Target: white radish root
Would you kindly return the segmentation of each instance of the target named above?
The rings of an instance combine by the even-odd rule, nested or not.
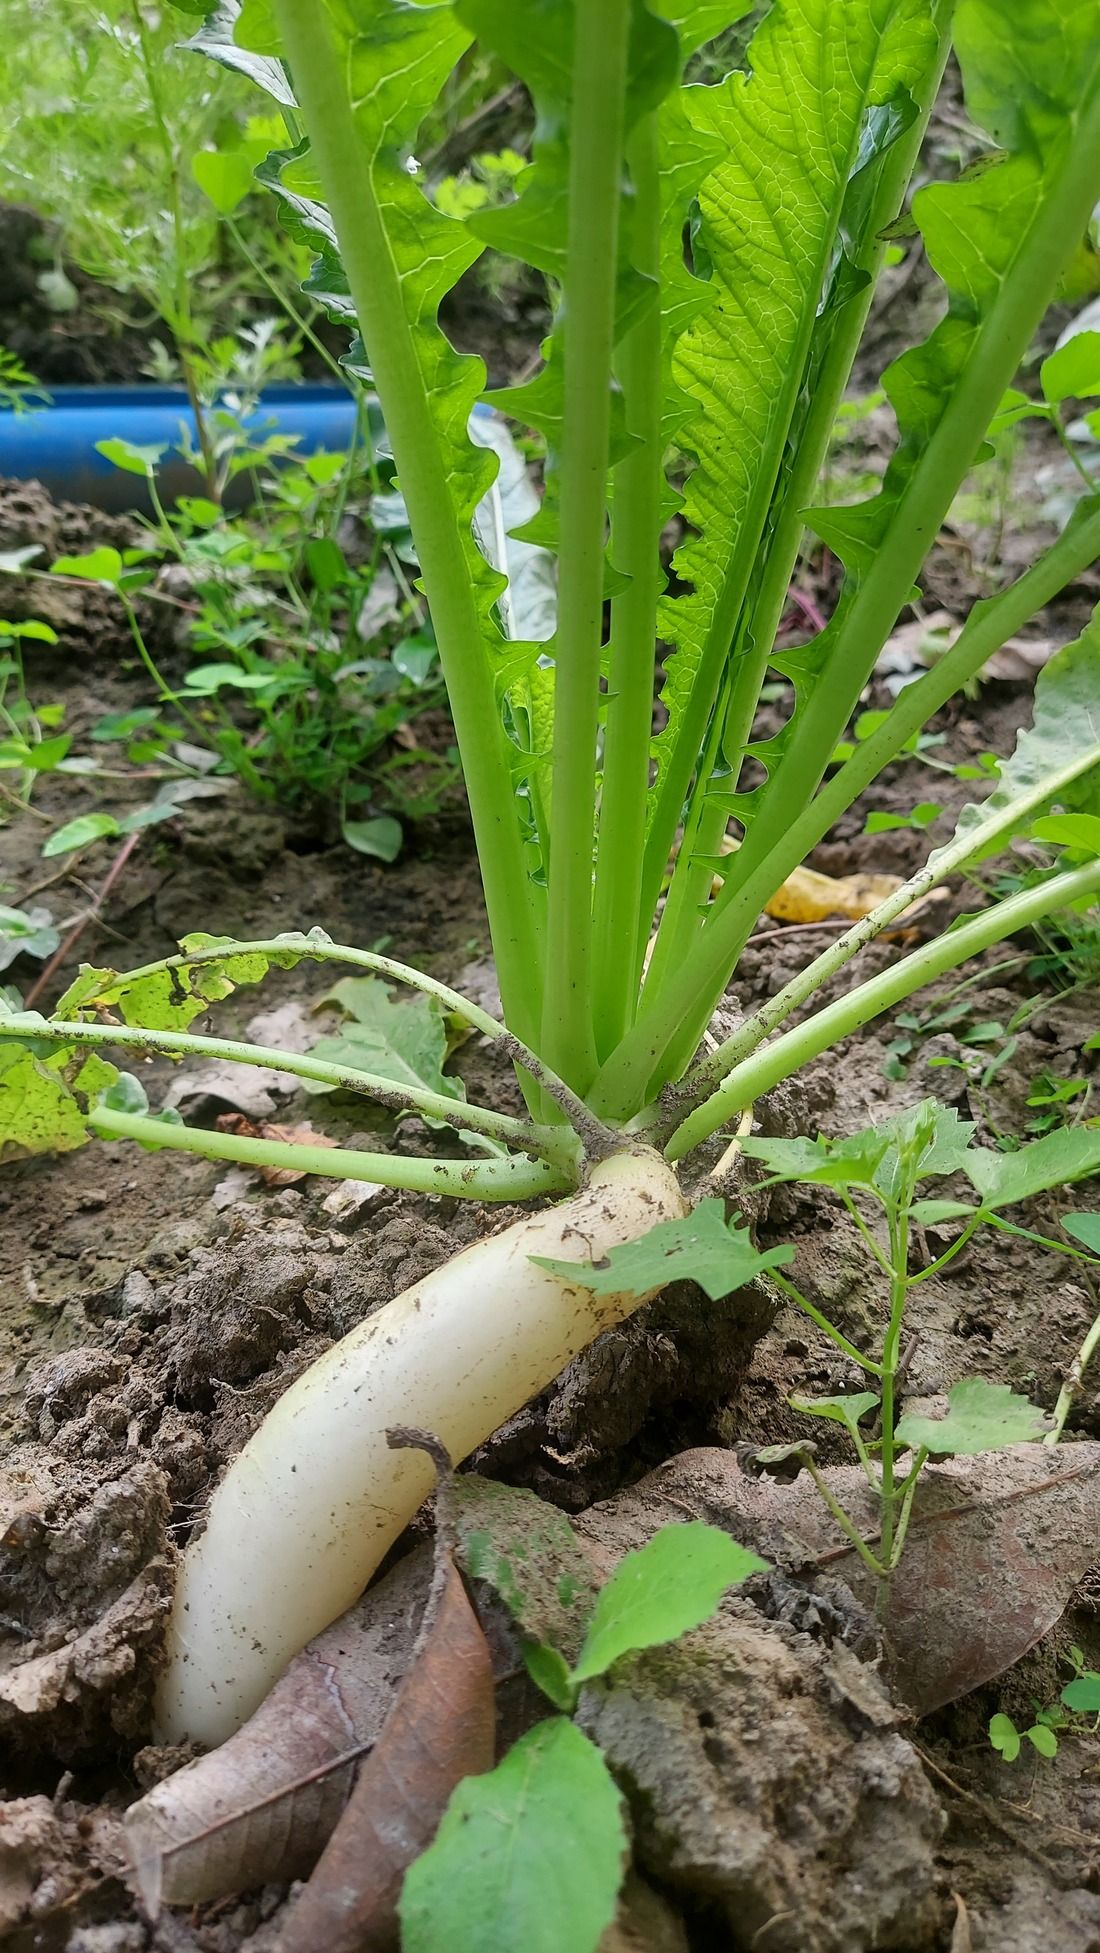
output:
[[[407,1424],[434,1432],[459,1462],[542,1389],[596,1336],[649,1299],[633,1294],[601,1296],[531,1263],[531,1255],[588,1263],[688,1210],[674,1172],[657,1153],[641,1147],[612,1156],[594,1169],[583,1192],[476,1244],[388,1303],[311,1366],[277,1403],[217,1487],[203,1534],[184,1556],[168,1631],[168,1663],[159,1694],[158,1721],[163,1740],[220,1743],[249,1717],[293,1656],[351,1605],[433,1486],[433,1467],[423,1452],[388,1449],[386,1429]]]

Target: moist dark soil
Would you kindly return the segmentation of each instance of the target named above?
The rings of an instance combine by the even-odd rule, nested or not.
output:
[[[0,1811],[0,1938],[20,1953],[234,1953],[272,1948],[286,1889],[144,1921],[126,1883],[119,1813],[174,1758],[151,1753],[151,1699],[176,1559],[223,1469],[291,1379],[371,1310],[511,1214],[382,1190],[360,1197],[320,1180],[273,1188],[239,1168],[100,1144],[58,1159],[10,1159],[0,1169],[0,1420],[5,1447],[0,1520],[0,1736],[8,1801]],[[1100,1569],[1083,1581],[1057,1630],[1007,1674],[913,1727],[879,1675],[826,1629],[836,1610],[784,1622],[738,1606],[686,1667],[672,1655],[608,1704],[598,1728],[632,1797],[644,1887],[642,1947],[784,1947],[850,1953],[1100,1948],[1100,1779],[1095,1738],[1066,1737],[1057,1760],[998,1761],[984,1733],[996,1709],[1025,1719],[1058,1696],[1070,1644],[1100,1665]],[[70,948],[51,972],[23,956],[3,976],[47,1009],[83,960],[126,968],[167,953],[194,927],[247,938],[321,924],[335,939],[391,951],[490,1001],[494,980],[468,824],[452,810],[412,828],[403,858],[388,868],[330,846],[234,789],[147,833],[100,901],[120,843],[102,842],[58,862],[41,858],[43,838],[74,814],[132,806],[147,782],[54,775],[41,779],[28,812],[6,803],[0,837],[0,901],[46,908]],[[475,1465],[579,1515],[696,1446],[749,1451],[806,1435],[789,1398],[851,1389],[851,1368],[794,1308],[753,1287],[715,1305],[682,1283],[601,1340],[485,1447]],[[1095,1076],[1096,993],[1036,976],[1037,943],[1021,940],[989,957],[972,988],[976,1018],[1003,1022],[1034,1004],[1009,1057],[983,1083],[963,1026],[915,1038],[899,1061],[894,1021],[871,1026],[757,1109],[765,1131],[843,1134],[933,1094],[977,1120],[984,1140],[1025,1132],[1037,1078]],[[1050,1405],[1100,1301],[1073,1265],[1032,1242],[989,1233],[917,1293],[908,1396],[935,1403],[960,1375],[979,1373]],[[77,752],[102,714],[149,702],[147,682],[108,593],[29,583],[7,588],[6,614],[50,616],[62,643],[32,651],[30,695],[63,703]],[[830,1194],[785,1188],[765,1198],[745,1169],[727,1189],[767,1242],[794,1241],[802,1289],[858,1342],[882,1324],[883,1286]],[[170,1094],[197,1126],[231,1112],[314,1127],[346,1144],[447,1151],[447,1143],[346,1099],[308,1099],[279,1077],[154,1063],[141,1074],[154,1104]],[[866,836],[863,818],[935,797],[945,809],[933,841],[974,788],[906,763],[893,768],[812,858],[824,873],[910,872],[927,843],[906,829]],[[227,999],[211,1026],[275,1044],[310,1038],[331,977],[305,965]],[[54,507],[32,484],[0,493],[0,549],[40,541],[50,554],[126,539],[125,527],[89,511]],[[942,715],[938,756],[955,762],[1007,750],[1031,710],[1028,684],[992,682]],[[793,925],[764,918],[743,959],[727,1012],[752,1009],[833,936],[835,924]],[[509,1072],[475,1039],[453,1058],[473,1097],[519,1111]],[[974,897],[962,888],[863,959],[867,973],[888,966],[914,937],[939,933]],[[1085,579],[1034,632],[1063,638],[1079,627],[1096,593]],[[1068,1437],[1100,1437],[1100,1396],[1093,1378],[1076,1404]],[[946,551],[933,600],[963,602],[966,578]],[[815,1428],[822,1462],[848,1462],[842,1439]],[[1041,1232],[1070,1204],[1050,1197],[1026,1217]]]

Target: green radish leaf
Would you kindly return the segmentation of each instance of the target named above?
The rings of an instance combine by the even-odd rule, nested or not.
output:
[[[1040,369],[1040,382],[1045,400],[1054,406],[1069,398],[1082,399],[1100,395],[1100,331],[1083,331],[1073,335],[1065,344],[1044,360]]]
[[[118,820],[103,811],[74,818],[52,834],[43,845],[43,857],[51,858],[86,846],[99,839],[117,835],[120,830]]]
[[[493,1772],[465,1780],[452,1795],[433,1843],[406,1873],[399,1908],[404,1953],[517,1953],[595,1953],[614,1916],[627,1852],[622,1800],[599,1751],[569,1720],[553,1717],[520,1739]]]
[[[897,419],[899,439],[879,491],[869,500],[849,506],[811,509],[805,520],[841,558],[848,574],[828,626],[808,644],[770,659],[795,685],[795,708],[774,740],[750,749],[766,769],[764,784],[741,796],[736,811],[749,833],[718,901],[727,905],[759,865],[789,817],[788,803],[801,805],[818,772],[818,747],[831,749],[870,674],[897,610],[878,605],[879,573],[888,556],[898,582],[919,573],[928,533],[911,518],[910,490],[938,524],[977,453],[977,436],[950,454],[945,431],[968,399],[992,416],[1011,374],[1005,372],[1003,324],[1009,296],[1038,315],[1058,273],[1054,263],[1038,285],[1028,263],[1041,255],[1056,212],[1066,202],[1071,182],[1083,208],[1086,192],[1072,172],[1067,132],[1096,110],[1095,18],[1086,0],[1018,0],[1007,36],[1001,0],[961,0],[954,18],[954,41],[971,119],[990,134],[1000,151],[984,168],[918,190],[911,205],[931,265],[946,287],[947,310],[927,340],[895,359],[881,382]],[[844,11],[863,18],[863,7]]]
[[[514,201],[470,216],[467,228],[489,245],[532,266],[557,283],[563,279],[566,259],[573,75],[567,52],[573,42],[576,0],[545,0],[537,8],[518,9],[508,0],[456,0],[458,16],[478,35],[480,48],[503,59],[528,87],[536,109],[533,162],[519,180]],[[557,546],[557,482],[554,462],[560,449],[564,406],[563,350],[569,320],[560,313],[543,349],[546,363],[534,379],[519,387],[489,392],[486,398],[518,422],[535,427],[545,438],[550,456],[543,507],[521,529],[509,522],[510,535],[525,545]],[[680,56],[675,32],[640,0],[631,0],[629,61],[624,113],[627,136],[645,112],[655,110],[679,80]],[[535,654],[517,661],[513,654],[499,674],[506,682],[527,760],[524,772],[537,778],[532,790],[537,820],[547,787],[538,775],[553,723],[553,690],[537,678],[538,699],[531,696]],[[636,199],[624,179],[618,238],[615,345],[658,296],[654,286],[633,268]],[[700,175],[684,177],[678,157],[666,150],[661,171],[667,210],[676,204],[677,291],[700,289],[684,270],[682,240],[689,200]],[[617,389],[611,398],[611,466],[628,452],[632,442]],[[611,574],[604,585],[609,596],[619,585]],[[536,613],[536,622],[546,616],[545,604]],[[538,820],[545,850],[544,821]]]
[[[435,999],[419,992],[398,1001],[384,983],[370,976],[345,978],[337,983],[324,1001],[337,1006],[345,1015],[338,1032],[322,1037],[311,1048],[311,1054],[327,1062],[367,1071],[397,1083],[425,1087],[457,1102],[465,1101],[465,1088],[460,1080],[445,1075],[442,1068],[449,1048],[445,1014]],[[481,1151],[498,1149],[478,1135],[461,1133],[462,1143]],[[303,1089],[317,1096],[338,1088],[312,1080],[302,1080]],[[432,1129],[446,1129],[445,1122],[421,1115]]]
[[[279,44],[270,10],[249,0],[242,7],[241,0],[218,0],[202,26],[185,45],[235,72],[243,74],[283,107],[294,109],[297,104],[279,55]],[[187,12],[201,11],[195,0],[188,0]],[[242,30],[240,41],[235,33],[239,22]]]
[[[116,1068],[97,1056],[71,1047],[40,1046],[43,1055],[38,1056],[31,1045],[0,1037],[0,1158],[10,1149],[29,1154],[64,1152],[76,1149],[88,1141],[87,1114],[90,1105],[120,1077]]]
[[[625,1556],[599,1593],[579,1658],[571,1671],[574,1685],[605,1674],[613,1663],[629,1653],[673,1641],[710,1618],[726,1590],[767,1569],[767,1563],[717,1528],[695,1521],[664,1526],[645,1546]]]
[[[537,1256],[529,1258],[536,1264],[587,1288],[597,1295],[622,1293],[647,1294],[675,1280],[693,1279],[712,1300],[718,1300],[770,1269],[784,1265],[794,1258],[794,1248],[785,1245],[761,1252],[754,1247],[748,1230],[737,1225],[737,1215],[727,1223],[723,1201],[716,1198],[702,1200],[686,1219],[659,1223],[640,1239],[614,1248],[598,1263],[570,1261]]]
[[[1077,1713],[1090,1714],[1100,1714],[1100,1673],[1090,1671],[1077,1677],[1063,1688],[1060,1697],[1061,1704]]]
[[[154,473],[167,449],[164,444],[141,446],[116,436],[95,443],[96,451],[120,470],[145,477]]]
[[[838,8],[828,0],[791,0],[766,16],[749,45],[749,73],[736,72],[716,86],[688,89],[683,103],[697,136],[717,144],[720,158],[700,186],[695,241],[707,260],[711,302],[689,324],[673,354],[673,375],[694,409],[679,438],[697,462],[684,490],[684,513],[692,532],[675,555],[674,573],[690,592],[663,604],[658,633],[673,646],[663,697],[670,717],[655,746],[664,764],[682,739],[690,777],[738,624],[799,399],[818,313],[836,254],[842,215],[868,127],[876,112],[896,103],[901,114],[927,59],[930,41],[926,6],[895,0]]]
[[[1000,1753],[1004,1762],[1012,1763],[1019,1757],[1021,1746],[1021,1737],[1010,1717],[1002,1713],[992,1716],[987,1727],[991,1746]]]
[[[1059,650],[1041,670],[1035,686],[1032,725],[1020,733],[1013,754],[1002,763],[997,783],[986,800],[963,807],[952,840],[929,857],[930,869],[969,835],[974,846],[965,859],[977,862],[999,852],[1028,821],[1056,801],[1064,813],[1093,818],[1100,810],[1100,616],[1098,612],[1078,639]],[[1049,837],[1075,846],[1071,838],[1054,833]]]
[[[1039,1723],[1028,1728],[1024,1733],[1031,1746],[1042,1756],[1052,1758],[1058,1754],[1058,1742],[1054,1731],[1046,1725]]]
[[[472,36],[452,5],[371,5],[360,19],[355,9],[328,9],[325,22],[353,84],[355,121],[406,306],[412,354],[428,394],[435,434],[448,477],[466,571],[480,613],[485,651],[495,661],[504,643],[492,613],[504,580],[488,566],[473,536],[474,516],[497,472],[496,458],[468,438],[468,420],[485,382],[482,360],[457,354],[436,322],[439,304],[481,254],[483,246],[466,226],[435,211],[407,167],[422,121],[434,111]],[[292,151],[273,152],[255,173],[282,200],[284,219],[292,235],[320,254],[304,289],[354,331],[356,320],[336,248],[335,232],[306,141]],[[235,24],[233,45],[265,61],[279,45],[268,8],[249,3]],[[282,70],[275,62],[262,81],[276,97]],[[235,59],[223,45],[206,47],[218,59]],[[353,370],[362,371],[362,347],[352,357]]]
[[[1061,1223],[1063,1230],[1094,1254],[1100,1257],[1100,1213],[1073,1213],[1063,1217]]]
[[[1012,1154],[981,1150],[971,1151],[962,1167],[979,1194],[983,1209],[993,1211],[1025,1200],[1036,1194],[1100,1173],[1100,1128],[1082,1126],[1052,1131]]]
[[[896,1433],[898,1443],[944,1456],[970,1456],[1018,1443],[1040,1441],[1050,1426],[1044,1413],[1007,1386],[976,1377],[961,1380],[950,1390],[946,1415],[939,1419],[907,1412],[899,1420]]]
[[[854,1438],[861,1420],[880,1404],[880,1398],[876,1392],[869,1391],[822,1398],[808,1398],[793,1394],[788,1400],[792,1408],[806,1414],[842,1424]]]

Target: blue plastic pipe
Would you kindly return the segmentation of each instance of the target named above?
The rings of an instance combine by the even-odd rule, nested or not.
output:
[[[205,491],[201,478],[177,451],[185,427],[197,446],[194,418],[185,391],[173,387],[151,385],[134,387],[64,386],[53,388],[48,406],[19,415],[0,413],[0,477],[39,481],[55,499],[87,504],[109,511],[150,510],[144,478],[119,469],[96,451],[97,442],[117,436],[139,446],[161,445],[166,451],[157,470],[158,493],[167,505],[182,494],[195,495]],[[258,440],[271,433],[299,436],[296,452],[346,452],[352,444],[356,406],[351,394],[338,385],[286,385],[264,389],[258,410],[244,422]],[[238,476],[233,502],[247,500],[246,478]]]

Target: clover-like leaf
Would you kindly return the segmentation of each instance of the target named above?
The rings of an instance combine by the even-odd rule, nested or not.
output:
[[[1100,1672],[1086,1671],[1067,1684],[1061,1692],[1060,1700],[1063,1705],[1076,1713],[1100,1715]]]
[[[1012,1763],[1019,1757],[1021,1746],[1021,1737],[1011,1718],[1001,1712],[991,1718],[988,1725],[989,1740],[993,1748],[999,1752],[1006,1763]]]

